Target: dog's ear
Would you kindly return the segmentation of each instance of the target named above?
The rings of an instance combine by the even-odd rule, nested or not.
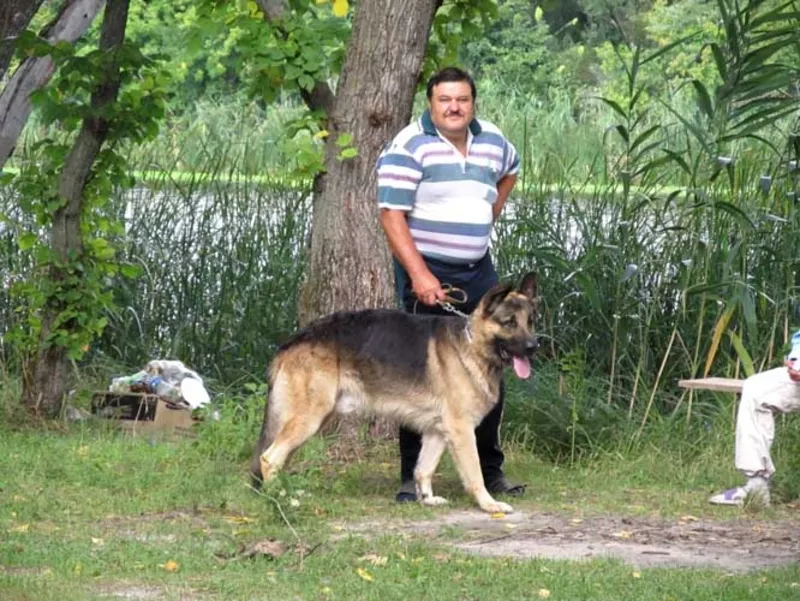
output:
[[[523,278],[518,291],[532,301],[535,301],[538,297],[538,279],[535,272],[528,272]]]
[[[483,315],[487,319],[503,301],[507,295],[512,291],[512,284],[497,284],[488,291],[484,296],[481,302]]]

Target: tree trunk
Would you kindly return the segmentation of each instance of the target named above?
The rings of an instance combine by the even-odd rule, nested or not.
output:
[[[434,13],[439,3],[435,0],[362,0],[357,5],[354,24],[332,109],[329,115],[325,162],[326,173],[319,177],[315,187],[310,259],[299,301],[299,318],[302,325],[335,311],[391,306],[395,304],[390,260],[387,243],[378,222],[377,191],[375,168],[380,151],[393,136],[409,122]],[[344,134],[350,134],[359,154],[356,158],[340,160],[337,139]]]
[[[433,17],[439,4],[437,0],[363,0],[357,4],[354,24],[332,108],[328,112],[325,172],[315,179],[313,221],[309,264],[300,293],[298,310],[301,326],[335,311],[395,306],[395,297],[388,245],[378,221],[376,163],[383,146],[409,122]],[[358,421],[354,418],[330,423],[325,431],[339,430],[339,452],[347,453],[358,436]],[[370,438],[386,438],[396,434],[396,427],[385,420],[374,420],[370,425]],[[359,156],[341,161],[337,141],[344,134],[350,134]]]
[[[29,24],[44,0],[4,0],[0,13],[0,83],[4,78],[14,51],[16,38]]]
[[[28,58],[19,65],[0,95],[0,167],[1,169],[13,151],[32,109],[30,98],[32,93],[46,85],[54,71],[54,62],[49,56]],[[58,16],[42,35],[51,43],[62,41],[74,43],[85,33],[104,4],[104,0],[67,0]]]
[[[120,88],[120,71],[117,61],[113,60],[106,64],[105,72],[100,75],[100,82],[92,94],[91,103],[93,115],[84,119],[81,129],[63,167],[59,181],[58,193],[63,204],[54,214],[51,238],[51,244],[55,259],[48,276],[54,281],[61,281],[69,275],[65,268],[80,257],[83,251],[81,228],[85,184],[89,178],[92,166],[107,136],[109,123],[106,119],[98,117],[103,108],[115,102]],[[47,342],[60,308],[54,298],[47,303],[43,311],[39,351],[24,371],[23,402],[33,413],[51,417],[60,413],[67,385],[68,363],[65,348]],[[127,19],[129,0],[108,0],[104,15],[99,46],[107,55],[113,55],[123,44]]]

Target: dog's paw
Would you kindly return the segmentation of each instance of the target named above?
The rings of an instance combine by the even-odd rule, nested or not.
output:
[[[494,502],[486,504],[480,507],[484,511],[491,514],[500,513],[513,513],[513,508],[509,505],[502,502],[494,501]]]
[[[422,501],[421,501],[423,505],[434,506],[444,505],[448,503],[447,499],[443,497],[430,495],[432,496],[422,497]]]
[[[263,455],[260,458],[260,465],[262,480],[263,482],[267,482],[274,478],[277,472],[277,471]]]

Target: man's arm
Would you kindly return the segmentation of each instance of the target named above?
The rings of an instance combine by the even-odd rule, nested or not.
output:
[[[413,292],[421,302],[427,305],[433,305],[438,300],[444,299],[445,294],[438,279],[429,270],[413,241],[406,218],[406,213],[400,210],[381,208],[380,213],[380,220],[393,255],[399,261],[410,277]]]
[[[493,207],[493,221],[496,221],[502,210],[507,199],[517,180],[517,175],[506,175],[498,181],[497,186],[498,195]]]

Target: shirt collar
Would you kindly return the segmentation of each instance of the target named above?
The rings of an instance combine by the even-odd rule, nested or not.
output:
[[[438,136],[438,132],[433,122],[429,109],[426,109],[423,113],[420,119],[421,125],[424,132],[429,135]],[[473,136],[479,135],[482,131],[482,127],[476,118],[473,118],[469,125],[469,129]]]

